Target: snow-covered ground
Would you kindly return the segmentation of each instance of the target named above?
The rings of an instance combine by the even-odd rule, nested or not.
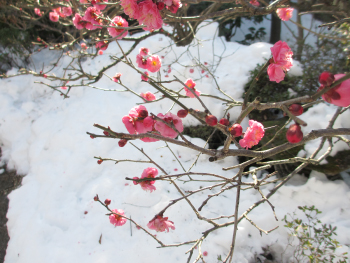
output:
[[[8,169],[15,169],[24,176],[22,186],[9,195],[8,228],[10,237],[5,263],[95,262],[140,262],[144,263],[165,262],[187,262],[185,252],[190,246],[174,248],[155,248],[159,245],[149,236],[128,223],[120,227],[115,227],[109,222],[106,209],[92,199],[97,193],[103,201],[106,197],[112,200],[110,207],[124,210],[125,214],[144,226],[173,199],[179,198],[179,194],[173,186],[164,182],[155,182],[156,191],[149,193],[127,181],[125,177],[141,176],[142,170],[153,165],[138,163],[116,163],[105,161],[99,166],[93,156],[117,159],[147,160],[142,154],[129,144],[122,148],[118,147],[117,140],[90,138],[85,131],[101,133],[93,124],[109,125],[114,131],[127,132],[120,119],[142,100],[128,92],[110,92],[84,87],[74,88],[70,93],[70,99],[64,99],[56,92],[33,81],[49,81],[28,75],[14,78],[0,80],[0,140],[2,151],[2,162],[8,162]],[[233,262],[247,262],[264,247],[278,243],[283,250],[288,245],[288,234],[281,219],[288,213],[293,213],[299,206],[314,205],[323,212],[319,217],[324,222],[337,226],[337,240],[342,244],[350,244],[350,197],[349,186],[342,181],[329,182],[323,174],[312,172],[309,180],[297,175],[270,199],[280,220],[276,222],[268,204],[264,204],[251,212],[249,217],[264,230],[280,227],[268,235],[260,236],[259,231],[244,219],[239,225]],[[171,42],[166,37],[154,36],[142,42],[129,56],[135,62],[139,47],[148,47],[154,53],[160,50],[159,55],[164,56],[162,69],[168,72],[168,64],[172,70],[168,79],[174,74],[184,81],[188,78],[198,79],[196,88],[206,94],[219,95],[213,79],[202,74],[200,67],[193,67],[195,63],[191,54],[203,63],[207,62],[209,67],[216,65],[215,75],[221,88],[235,99],[241,100],[244,85],[248,80],[250,70],[270,56],[270,43],[256,43],[250,46],[244,46],[216,37],[212,40],[217,25],[215,23],[202,28],[196,36],[201,45],[190,47],[173,47],[161,50]],[[182,202],[168,209],[164,215],[174,222],[176,229],[166,233],[153,233],[165,243],[172,244],[198,238],[210,225],[197,219],[187,203]],[[206,262],[217,262],[218,255],[225,257],[231,243],[233,226],[211,233],[202,245],[202,251],[207,251]],[[135,145],[142,148],[170,174],[182,173],[182,168],[162,142],[148,143],[135,141]],[[224,195],[208,202],[201,213],[206,217],[234,214],[235,191],[227,191]],[[130,67],[120,63],[106,72],[110,77],[121,71],[123,84],[138,93],[155,90],[141,79]],[[309,124],[307,129],[327,127],[327,117],[332,115],[337,108],[321,103],[300,117]],[[227,176],[235,174],[235,170],[224,172],[222,168],[238,164],[237,159],[232,157],[213,163],[208,163],[208,157],[202,155],[192,172],[210,172]],[[103,55],[83,63],[86,72],[95,72],[109,62],[109,55],[121,55],[116,44],[111,44]],[[195,159],[196,152],[174,145],[169,145],[187,170]],[[246,190],[241,193],[240,214],[261,198],[257,190]],[[46,69],[57,57],[57,53],[45,50],[32,57],[38,70],[44,61]],[[149,112],[165,114],[171,106],[168,100],[145,105]],[[202,98],[214,115],[221,118],[224,108],[223,103]],[[104,76],[95,86],[105,89],[123,89]],[[198,208],[208,194],[217,192],[208,190],[189,198]],[[193,190],[210,184],[201,182],[182,183],[178,182],[182,190]],[[349,127],[350,114],[349,110],[337,119],[335,127]],[[194,99],[181,99],[184,104],[196,109],[202,106]],[[69,58],[63,58],[54,73],[59,76],[63,66],[69,62]],[[184,125],[197,124],[193,118],[185,117]],[[300,74],[302,70],[296,65],[289,74]],[[318,143],[311,142],[303,153],[310,154],[311,148]],[[239,112],[238,107],[230,110],[232,120]],[[204,140],[193,138],[191,142],[204,146]],[[345,149],[346,144],[339,142],[335,150]],[[269,185],[261,188],[265,194],[274,186]],[[180,90],[179,84],[172,83],[168,87]],[[132,43],[120,41],[125,50]],[[350,251],[345,245],[339,252]],[[179,108],[175,105],[171,112],[176,113]],[[218,65],[218,56],[224,57]],[[283,255],[286,262],[290,255]],[[7,74],[15,74],[15,69]],[[191,67],[196,71],[190,73]]]

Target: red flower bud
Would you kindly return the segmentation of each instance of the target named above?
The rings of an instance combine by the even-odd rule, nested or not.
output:
[[[107,131],[103,131],[103,134],[107,136],[109,136],[109,133]]]
[[[90,138],[92,139],[96,138],[92,135],[90,135]]]
[[[98,201],[99,199],[98,195],[97,194],[94,198],[94,201]]]
[[[182,109],[177,112],[177,116],[180,118],[184,118],[188,115],[188,111],[183,109]]]
[[[101,159],[96,162],[99,164],[100,164],[104,161]]]
[[[45,74],[42,75],[44,76],[42,77],[47,78],[47,75]]]
[[[41,72],[40,70],[40,74],[43,74],[42,70]]]
[[[334,78],[335,79],[333,74],[329,72],[325,71],[326,72],[321,73],[319,77],[319,81],[322,85],[329,86],[334,82]]]
[[[158,2],[156,3],[158,10],[163,10],[165,5],[163,2]]]
[[[299,124],[294,124],[290,126],[286,134],[286,136],[287,140],[291,143],[296,143],[300,142],[303,138],[303,134],[301,130],[301,128]]]
[[[293,104],[291,105],[290,105],[288,109],[294,116],[298,116],[302,114],[303,112],[303,107],[299,104]]]
[[[37,39],[38,42],[41,42],[41,38],[39,36]]]
[[[218,122],[221,124],[225,126],[228,126],[229,124],[229,123],[228,119],[224,118],[223,118]]]
[[[121,141],[120,139],[118,143],[119,147],[124,147],[126,145],[127,141],[126,139],[121,139]]]
[[[241,125],[236,123],[235,125],[234,123],[230,129],[230,132],[233,137],[238,137],[242,135],[242,127]]]
[[[189,73],[194,73],[194,69],[191,68],[189,71],[191,72]]]
[[[210,126],[214,126],[217,125],[217,121],[218,122],[216,117],[213,115],[207,115],[205,119],[206,123]]]
[[[106,206],[110,205],[111,201],[110,199],[107,199],[104,201],[105,205],[108,205]]]

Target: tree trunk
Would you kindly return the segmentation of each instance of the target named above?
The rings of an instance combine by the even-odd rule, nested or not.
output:
[[[271,28],[270,41],[268,41],[272,44],[274,44],[280,40],[281,30],[281,20],[275,14],[271,14],[272,19],[271,20]]]

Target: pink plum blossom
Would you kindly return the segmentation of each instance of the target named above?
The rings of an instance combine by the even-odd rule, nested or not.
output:
[[[256,121],[252,120],[249,120],[249,126],[247,130],[244,135],[243,139],[240,140],[239,143],[242,147],[247,149],[253,147],[253,146],[258,144],[259,142],[263,137],[265,132],[264,130],[264,126],[260,123]]]
[[[39,16],[42,16],[41,12],[39,8],[34,8],[34,13]]]
[[[146,77],[143,75],[141,75],[141,79],[145,81],[148,81],[148,77]],[[143,73],[148,76],[149,76],[149,73],[146,71]]]
[[[167,7],[168,10],[173,13],[176,13],[178,9],[182,7],[182,3],[178,0],[172,0],[172,5],[168,6]]]
[[[98,15],[99,16],[101,12],[94,7],[88,7],[85,12],[83,19],[84,20],[93,24],[97,21],[95,20],[98,19]]]
[[[270,60],[270,64],[267,70],[267,72],[269,76],[270,81],[275,81],[278,83],[283,80],[285,76],[285,72],[289,71],[289,70],[292,66],[292,57],[293,53],[287,43],[280,40],[280,41],[276,42],[274,46],[270,48],[272,53],[273,58]]]
[[[127,220],[127,219],[121,216],[125,216],[124,211],[121,209],[112,209],[113,212],[117,214],[111,214],[109,217],[110,223],[116,226],[121,226],[125,224]]]
[[[88,4],[89,3],[88,0],[80,0],[80,3],[84,4]]]
[[[62,13],[64,17],[68,17],[72,15],[73,12],[71,7],[63,7],[62,9]]]
[[[112,37],[117,37],[117,39],[121,39],[127,35],[128,31],[124,29],[118,29],[111,27],[110,27],[107,29],[109,33]],[[128,22],[120,16],[115,16],[117,17],[114,17],[110,26],[127,27],[128,27]]]
[[[136,185],[139,184],[143,190],[152,192],[152,191],[156,190],[156,188],[153,184],[156,182],[154,181],[142,181],[139,183],[135,181],[132,182]],[[149,167],[145,169],[141,175],[141,179],[146,178],[154,178],[158,175],[158,171],[157,169],[152,167]],[[139,179],[138,177],[134,177],[133,179]]]
[[[136,106],[129,111],[129,115],[123,116],[122,121],[130,134],[140,134],[149,132],[153,130],[154,122],[152,118],[148,116],[148,112],[146,108],[142,105],[138,106]],[[145,142],[152,142],[157,141],[157,139],[149,138],[142,138],[141,140]]]
[[[194,90],[195,94],[198,96],[202,95],[201,94],[201,92],[195,89],[196,83],[191,79],[187,79],[187,82],[186,80],[185,85],[187,85],[190,89]],[[195,98],[195,96],[190,90],[185,87],[184,86],[185,93],[186,91],[186,96],[190,97],[191,98]]]
[[[85,28],[87,22],[82,20],[82,17],[77,13],[76,13],[74,18],[73,19],[73,23],[75,27],[79,30],[83,29],[84,28]]]
[[[251,0],[250,3],[251,4],[254,6],[260,6],[260,3],[256,0]]]
[[[159,29],[162,27],[163,21],[156,4],[151,0],[145,0],[139,4],[140,11],[140,15],[138,19],[139,23],[142,24],[146,25],[146,27],[142,29],[149,30],[147,31]]]
[[[143,56],[147,56],[150,52],[150,50],[148,48],[142,47],[139,49],[139,54]]]
[[[155,73],[153,72],[158,72],[160,70],[162,63],[161,65],[161,61],[158,55],[153,55],[147,58],[147,70],[150,70],[148,71]]]
[[[292,16],[293,14],[294,8],[278,8],[276,12],[279,18],[284,21],[288,21]]]
[[[140,15],[140,9],[137,3],[137,0],[121,0],[120,4],[123,8],[124,9],[124,13],[128,15],[131,18],[138,19]]]
[[[105,9],[107,5],[104,5],[101,3],[108,2],[108,0],[95,0],[93,1],[92,2],[93,6],[97,9],[99,10],[103,10]]]
[[[143,97],[146,101],[151,101],[156,100],[156,98],[154,94],[148,91],[149,92],[143,93],[140,94],[142,98]]]
[[[108,47],[108,41],[98,41],[100,42],[96,43],[95,47],[101,50],[106,50]]]
[[[50,12],[49,15],[49,19],[53,22],[58,22],[59,20],[59,14],[56,12]]]
[[[147,69],[147,59],[146,59],[140,54],[139,53],[136,57],[136,62],[138,65],[138,67],[145,69]]]
[[[156,116],[168,123],[173,123],[173,124],[177,130],[181,133],[183,130],[183,126],[182,121],[178,116],[173,114],[170,112],[169,112],[165,115],[164,115],[160,113]],[[155,125],[154,126],[156,130],[160,132],[161,135],[166,137],[175,138],[178,134],[177,132],[168,126],[164,123],[160,121],[156,121]]]
[[[163,216],[157,215],[155,218],[150,221],[149,222],[147,225],[149,229],[155,230],[158,232],[162,232],[166,231],[169,232],[169,228],[173,229],[174,231],[175,227],[173,222],[168,220],[168,217],[163,218]]]
[[[333,104],[337,106],[346,107],[350,105],[350,79],[347,79],[340,84],[333,88],[329,91],[326,93],[322,95],[323,101],[324,100],[329,103]],[[334,76],[334,80],[336,81],[341,78],[345,76],[345,74],[335,74]],[[319,89],[319,90],[324,88],[323,84]]]

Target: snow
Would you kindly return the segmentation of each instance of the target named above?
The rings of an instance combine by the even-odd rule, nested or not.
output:
[[[14,169],[24,176],[22,186],[11,193],[7,224],[10,238],[4,263],[20,262],[100,262],[186,262],[189,245],[176,248],[157,248],[158,244],[149,236],[127,223],[121,227],[114,227],[106,216],[107,210],[92,199],[97,193],[103,201],[106,197],[112,200],[111,209],[122,209],[143,227],[172,200],[180,195],[170,183],[156,181],[155,186],[157,190],[151,193],[145,191],[124,178],[138,176],[151,164],[105,161],[99,166],[93,156],[117,159],[148,160],[129,143],[123,148],[119,148],[116,140],[100,138],[91,139],[85,131],[101,133],[93,124],[109,125],[113,131],[127,132],[121,120],[141,99],[128,92],[109,92],[86,87],[73,88],[68,99],[64,99],[56,92],[33,81],[50,81],[28,75],[0,80],[0,139],[2,151],[2,162],[7,161],[7,169]],[[226,43],[223,38],[212,37],[218,26],[215,22],[200,29],[191,47],[176,47],[165,37],[153,36],[142,42],[129,56],[135,64],[139,47],[147,47],[160,56],[165,56],[161,72],[163,80],[169,64],[172,70],[169,79],[175,74],[183,81],[192,77],[197,83],[196,88],[206,94],[221,96],[211,76],[207,77],[201,73],[204,62],[213,70],[220,87],[236,100],[241,100],[244,84],[248,81],[249,73],[258,63],[262,64],[270,55],[270,43],[256,43],[250,46],[243,46],[233,42]],[[327,181],[323,175],[313,171],[309,180],[298,175],[270,198],[280,221],[275,221],[270,206],[264,203],[248,215],[257,225],[266,230],[279,226],[279,228],[268,235],[260,236],[259,231],[244,219],[239,225],[234,260],[241,263],[248,262],[265,247],[277,243],[284,249],[288,243],[288,234],[281,220],[287,213],[293,213],[298,206],[314,205],[323,212],[320,217],[323,223],[330,223],[338,227],[338,240],[342,244],[350,244],[350,188],[342,181]],[[183,201],[168,209],[164,215],[174,222],[176,229],[166,233],[153,233],[165,243],[170,244],[196,239],[211,225],[197,219],[190,207]],[[182,168],[163,142],[147,143],[135,140],[134,145],[141,148],[169,174],[182,173]],[[212,232],[202,244],[202,251],[207,251],[206,262],[216,262],[218,254],[225,258],[231,242],[233,226]],[[207,218],[233,214],[236,195],[235,191],[226,191],[222,196],[209,201],[200,213]],[[327,104],[318,104],[300,117],[310,124],[303,130],[305,134],[313,129],[325,127],[336,108]],[[129,66],[120,63],[106,73],[112,77],[117,72],[122,72],[122,83],[137,93],[156,90],[142,81]],[[231,177],[238,171],[232,170],[224,172],[221,168],[238,164],[237,158],[232,157],[212,163],[208,162],[208,156],[201,155],[192,172],[209,172]],[[104,53],[93,60],[89,59],[82,63],[86,72],[94,73],[110,62],[109,55],[121,56],[121,52],[114,42]],[[176,145],[169,146],[187,170],[196,158],[196,152]],[[33,56],[35,67],[41,69],[43,62],[46,69],[57,60],[58,53],[45,50]],[[176,112],[179,108],[164,100],[145,105],[149,112],[157,113]],[[260,193],[251,189],[241,193],[240,214],[260,198]],[[221,102],[202,97],[214,115],[222,117],[225,107]],[[199,207],[207,196],[220,190],[214,187],[190,198],[195,207]],[[107,77],[103,77],[95,86],[105,89],[123,89]],[[191,190],[211,185],[209,183],[195,181],[187,184],[177,183],[183,191]],[[336,121],[335,127],[349,127],[349,110]],[[65,56],[51,74],[61,75],[62,69],[70,60]],[[202,109],[196,99],[180,99],[184,104],[195,109]],[[318,143],[310,142],[306,146],[303,154],[309,155]],[[184,119],[184,125],[194,125],[199,123],[189,116]],[[206,143],[201,139],[185,137],[194,143],[202,146]],[[239,113],[239,107],[229,110],[233,120]],[[177,90],[183,88],[174,82],[167,87]],[[266,195],[273,185],[268,185],[261,188]],[[121,46],[126,49],[132,43],[120,41]],[[344,148],[340,141],[333,153]],[[300,74],[301,68],[296,65],[294,74]],[[349,248],[345,246],[340,252],[349,252]],[[246,118],[243,123],[246,129],[248,122]],[[196,72],[190,73],[189,68],[194,68]],[[201,62],[201,67],[193,58]],[[7,74],[15,74],[14,69]],[[220,224],[227,219],[219,219]],[[202,176],[193,176],[198,180]],[[243,181],[252,181],[244,177]],[[220,62],[218,56],[224,57]]]

